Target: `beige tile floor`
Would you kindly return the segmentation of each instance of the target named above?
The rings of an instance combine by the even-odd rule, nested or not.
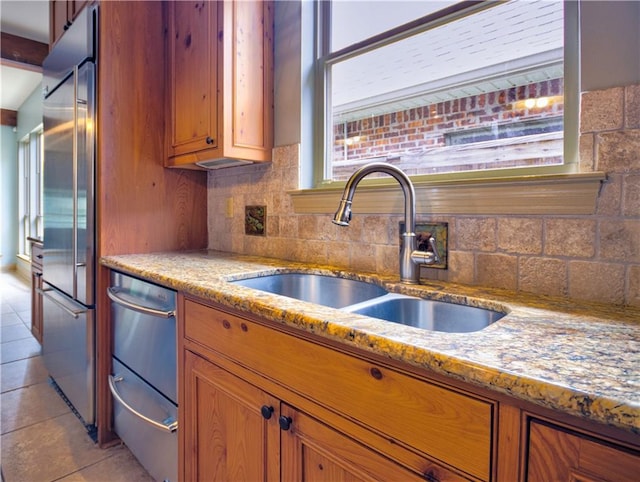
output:
[[[9,482],[132,482],[153,480],[124,445],[102,450],[90,439],[84,427],[49,383],[48,376],[41,357],[40,346],[30,333],[30,288],[28,283],[12,273],[2,272],[0,276],[0,387],[0,434],[2,482]]]

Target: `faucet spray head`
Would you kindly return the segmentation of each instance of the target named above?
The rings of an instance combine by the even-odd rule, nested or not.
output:
[[[352,202],[346,199],[342,199],[332,221],[335,224],[342,226],[348,226],[351,219],[351,206]]]

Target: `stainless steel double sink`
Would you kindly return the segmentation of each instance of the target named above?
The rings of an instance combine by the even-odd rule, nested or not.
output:
[[[505,313],[488,309],[441,301],[426,299],[389,292],[384,288],[373,283],[353,279],[306,273],[282,273],[231,281],[231,283],[263,291],[383,320],[432,331],[455,333],[475,332],[483,329],[503,317]]]

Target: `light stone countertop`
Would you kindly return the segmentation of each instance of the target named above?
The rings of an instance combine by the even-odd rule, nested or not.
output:
[[[354,273],[329,267],[266,258],[245,256],[213,251],[196,251],[103,257],[100,262],[105,266],[140,277],[194,296],[258,315],[271,320],[460,380],[572,415],[624,429],[640,436],[640,310],[611,305],[576,303],[563,299],[528,296],[507,291],[434,282],[412,287],[398,283],[398,278]],[[282,272],[304,272],[342,276],[381,284],[389,291],[501,310],[508,315],[481,331],[472,333],[452,333],[434,332],[383,321],[228,283],[232,280]]]

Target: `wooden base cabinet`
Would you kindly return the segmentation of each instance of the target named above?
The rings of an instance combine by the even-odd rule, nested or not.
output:
[[[529,436],[527,474],[527,482],[632,482],[640,479],[640,452],[621,447],[534,419],[529,424]]]
[[[256,321],[186,299],[182,312],[184,317],[182,400],[184,480],[325,480],[329,481],[352,480],[427,480],[434,481],[491,480],[493,415],[494,407],[491,402],[415,378],[403,373],[267,326]]]
[[[374,357],[234,310],[181,297],[183,376],[180,382],[182,423],[184,480],[341,481],[435,481],[558,482],[636,482],[640,473],[640,439],[634,435],[562,415],[491,392],[459,384],[386,363]]]
[[[43,247],[42,242],[32,240],[31,243],[31,333],[38,342],[42,344],[43,326],[43,297],[42,293],[43,283],[42,276],[43,272],[43,268],[42,264],[43,260]]]
[[[324,481],[328,482],[386,480],[418,481],[431,480],[463,480],[456,477],[439,478],[434,467],[430,478],[425,475],[420,476],[303,412],[292,407],[210,362],[190,352],[185,353],[185,394],[184,411],[187,415],[183,425],[185,432],[185,456],[190,456],[185,462],[184,480],[227,481],[231,480],[262,481]]]

